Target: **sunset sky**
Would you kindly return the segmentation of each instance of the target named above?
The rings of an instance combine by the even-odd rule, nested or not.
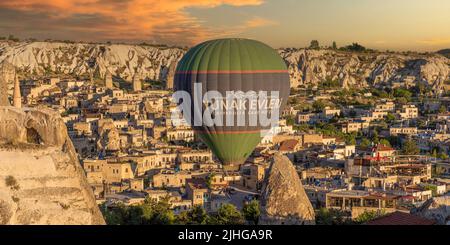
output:
[[[335,40],[339,46],[354,42],[358,42],[368,47],[378,49],[432,51],[450,47],[450,0],[444,0],[172,0],[33,0],[5,1],[1,0],[0,5],[0,36],[14,35],[21,38],[54,39],[68,39],[78,41],[113,41],[158,43],[181,45],[191,45],[209,39],[224,37],[242,37],[262,40],[275,48],[282,47],[306,47],[312,39],[317,39],[323,45],[330,45]]]

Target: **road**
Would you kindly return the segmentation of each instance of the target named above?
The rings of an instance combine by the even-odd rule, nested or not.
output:
[[[233,194],[231,194],[229,195],[231,199],[231,203],[237,207],[240,211],[243,207],[243,206],[245,199],[248,195],[259,195],[259,193],[254,192],[240,188],[239,188],[235,186],[229,186],[234,190]]]

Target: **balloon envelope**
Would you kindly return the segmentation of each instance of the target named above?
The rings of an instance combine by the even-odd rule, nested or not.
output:
[[[271,108],[278,107],[280,114],[286,104],[290,89],[289,76],[285,63],[274,49],[260,42],[246,39],[221,39],[204,42],[190,49],[179,62],[175,73],[174,84],[175,91],[185,91],[191,95],[192,100],[189,113],[182,112],[193,127],[195,131],[221,161],[225,165],[238,166],[246,160],[260,141],[263,135],[261,130],[270,129],[271,125],[261,125],[259,117],[256,124],[251,122],[250,116],[255,108],[259,111],[263,108]],[[205,101],[205,97],[212,98],[219,94],[226,98],[227,93],[239,94],[241,92],[248,95],[253,92],[259,95],[260,92],[266,93],[268,100],[263,100],[261,96],[254,104],[248,100],[244,104],[236,105],[236,101],[213,99]],[[213,104],[215,109],[220,108],[225,111],[221,112],[214,112],[212,118],[221,118],[222,124],[206,125],[194,124],[195,117],[203,119],[204,111]],[[194,102],[200,93],[200,103],[194,104]],[[212,91],[218,91],[210,96],[205,94]],[[244,123],[237,123],[245,115]],[[278,96],[279,100],[274,99],[274,95]]]

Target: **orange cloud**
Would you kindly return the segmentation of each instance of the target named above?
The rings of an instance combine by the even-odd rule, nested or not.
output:
[[[101,40],[160,40],[191,44],[196,42],[223,34],[220,30],[215,30],[203,25],[199,20],[186,12],[186,8],[214,8],[222,5],[241,6],[255,6],[263,4],[263,0],[173,0],[169,1],[159,0],[52,0],[44,2],[40,0],[22,0],[20,1],[0,1],[0,8],[37,14],[41,13],[51,19],[51,23],[59,26],[54,28],[63,28],[78,32],[87,32],[92,34],[92,39]],[[267,25],[271,22],[257,17],[244,24],[248,28],[252,28]]]
[[[253,18],[248,20],[244,23],[244,27],[247,28],[255,28],[269,26],[278,25],[278,22],[271,20],[259,17],[255,17]]]

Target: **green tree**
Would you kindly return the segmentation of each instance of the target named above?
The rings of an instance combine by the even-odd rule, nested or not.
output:
[[[394,122],[396,118],[395,115],[389,112],[386,117],[386,122],[390,123]]]
[[[295,125],[295,118],[294,120],[293,116],[287,116],[286,119],[286,123],[288,126],[292,126]]]
[[[350,45],[346,46],[342,48],[341,49],[341,50],[355,52],[362,52],[366,51],[366,48],[363,46],[355,42]]]
[[[330,209],[322,208],[315,212],[316,216],[316,224],[319,225],[346,225],[354,223],[350,219],[348,214],[340,210],[336,209]]]
[[[207,224],[210,220],[210,218],[204,208],[199,205],[195,205],[191,210],[183,212],[176,216],[176,222],[174,223],[185,225],[203,225]]]
[[[400,97],[396,99],[396,102],[401,105],[404,105],[408,103],[408,99],[404,97]]]
[[[332,49],[335,50],[339,49],[337,47],[337,45],[335,41],[334,40],[332,44]]]
[[[439,109],[439,113],[441,113],[442,114],[447,112],[447,110],[446,106],[442,105],[441,105]]]
[[[320,47],[318,40],[312,40],[309,47],[311,49],[319,49]]]
[[[379,135],[377,130],[375,129],[373,129],[372,132],[372,142],[374,142],[374,144],[378,144],[379,142]]]
[[[373,210],[371,211],[365,211],[361,214],[355,219],[355,222],[359,224],[363,224],[382,216],[386,213],[385,212],[383,209],[381,212]]]
[[[356,138],[354,134],[348,134],[344,136],[345,140],[345,141],[347,145],[356,145]]]
[[[153,214],[153,210],[152,210],[148,207],[145,205],[138,205],[134,206],[130,206],[126,207],[126,224],[129,225],[140,225],[147,224],[149,220],[152,216]],[[145,209],[146,213],[144,215],[144,211]]]
[[[309,125],[304,123],[300,124],[298,124],[293,127],[295,130],[303,132],[307,132],[311,129]]]
[[[390,141],[386,139],[382,139],[378,142],[381,144],[387,146],[392,147]]]
[[[403,145],[402,150],[403,154],[410,155],[415,155],[419,154],[420,150],[415,141],[411,140],[407,140]]]
[[[109,210],[104,202],[103,204],[99,205],[99,207],[102,213],[105,220],[106,224],[111,225],[123,225],[126,223],[127,213],[127,208],[126,206],[122,204],[118,204],[118,205],[110,209]]]
[[[215,175],[216,174],[212,173],[208,175],[206,179],[206,184],[209,189],[211,189],[212,181],[215,176]]]
[[[246,203],[243,208],[242,211],[243,214],[245,219],[251,224],[257,225],[259,220],[260,214],[259,202],[255,200],[253,200],[249,203]]]
[[[435,185],[430,185],[428,184],[424,186],[424,189],[427,190],[431,190],[432,192],[432,196],[437,196],[437,186]]]
[[[340,84],[339,80],[334,80],[329,77],[328,77],[320,83],[319,84],[319,88],[324,89],[336,89],[341,88],[341,82]]]
[[[447,160],[449,157],[445,152],[441,152],[436,156],[439,158],[443,160]]]
[[[368,148],[371,144],[371,141],[368,139],[364,137],[364,139],[363,137],[360,143],[360,147],[364,148]]]
[[[326,106],[324,102],[321,100],[316,100],[318,101],[314,101],[312,106],[313,106],[314,111],[317,112],[322,112]]]
[[[219,209],[217,213],[216,219],[216,223],[220,225],[237,225],[242,224],[244,223],[244,219],[241,213],[237,210],[236,206],[235,206],[231,204],[223,204]]]
[[[433,149],[432,152],[432,154],[431,155],[435,158],[437,158],[437,149]]]
[[[340,116],[336,115],[334,115],[329,121],[329,123],[335,123],[339,122]]]
[[[171,208],[168,197],[167,197],[158,202],[153,199],[146,199],[141,205],[126,206],[120,203],[108,208],[103,203],[100,207],[104,217],[107,224],[116,225],[138,225],[161,224],[173,224],[175,220],[175,217]]]
[[[401,88],[395,88],[393,92],[394,97],[398,98],[402,98],[402,97],[408,100],[409,102],[410,98],[411,100],[412,94],[409,90]]]
[[[158,202],[153,199],[146,199],[144,204],[142,205],[148,205],[149,212],[150,211],[152,211],[152,215],[149,220],[150,225],[151,224],[155,224],[164,225],[173,224],[175,220],[175,217],[172,210],[171,209],[171,205],[169,201],[169,197],[165,197],[158,201]]]

